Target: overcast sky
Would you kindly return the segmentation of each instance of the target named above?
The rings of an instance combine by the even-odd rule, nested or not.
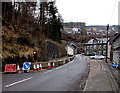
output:
[[[118,23],[118,3],[120,0],[56,0],[56,4],[59,12],[62,16],[62,17],[64,20],[64,22],[85,22],[87,26],[88,25],[107,25],[109,23],[111,25],[117,25]],[[113,11],[114,9],[114,13]],[[113,14],[113,16],[111,15]],[[111,17],[112,16],[112,20]],[[111,19],[111,22],[110,20]]]

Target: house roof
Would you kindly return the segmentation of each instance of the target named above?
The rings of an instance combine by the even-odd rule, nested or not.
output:
[[[74,43],[70,43],[69,46],[72,46],[75,50],[77,47]]]
[[[107,43],[107,38],[94,38],[96,39],[91,39],[86,43],[84,44],[93,44],[94,40],[100,41],[96,43],[102,44],[103,43]]]
[[[120,37],[120,33],[117,33],[114,35],[113,42],[119,37]]]

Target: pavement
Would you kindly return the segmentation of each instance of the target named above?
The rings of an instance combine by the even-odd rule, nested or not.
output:
[[[88,59],[90,63],[90,72],[86,83],[85,87],[83,91],[98,91],[102,92],[103,91],[107,91],[108,93],[110,92],[115,93],[119,93],[120,91],[118,90],[118,86],[114,78],[113,79],[113,75],[112,75],[110,70],[108,66],[105,62],[104,60],[89,59]]]
[[[80,55],[76,55],[74,59],[70,62],[66,64],[59,67],[48,70],[40,71],[41,72],[29,73],[11,74],[3,74],[2,77],[3,81],[2,82],[2,90],[5,91],[82,91],[80,90],[84,89],[85,83],[87,79],[89,71],[89,63],[84,56]]]
[[[119,92],[120,90],[120,77],[119,79],[120,75],[120,69],[116,68],[113,68],[112,65],[113,65],[111,61],[107,61],[109,62],[107,64],[113,76],[119,87]]]

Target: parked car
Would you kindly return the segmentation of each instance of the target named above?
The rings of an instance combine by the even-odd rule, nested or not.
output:
[[[91,59],[104,59],[106,57],[102,55],[96,55],[94,56],[90,56]]]

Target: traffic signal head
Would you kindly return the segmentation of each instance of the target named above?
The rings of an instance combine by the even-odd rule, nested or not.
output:
[[[33,53],[34,55],[38,53],[36,52],[35,50]]]

